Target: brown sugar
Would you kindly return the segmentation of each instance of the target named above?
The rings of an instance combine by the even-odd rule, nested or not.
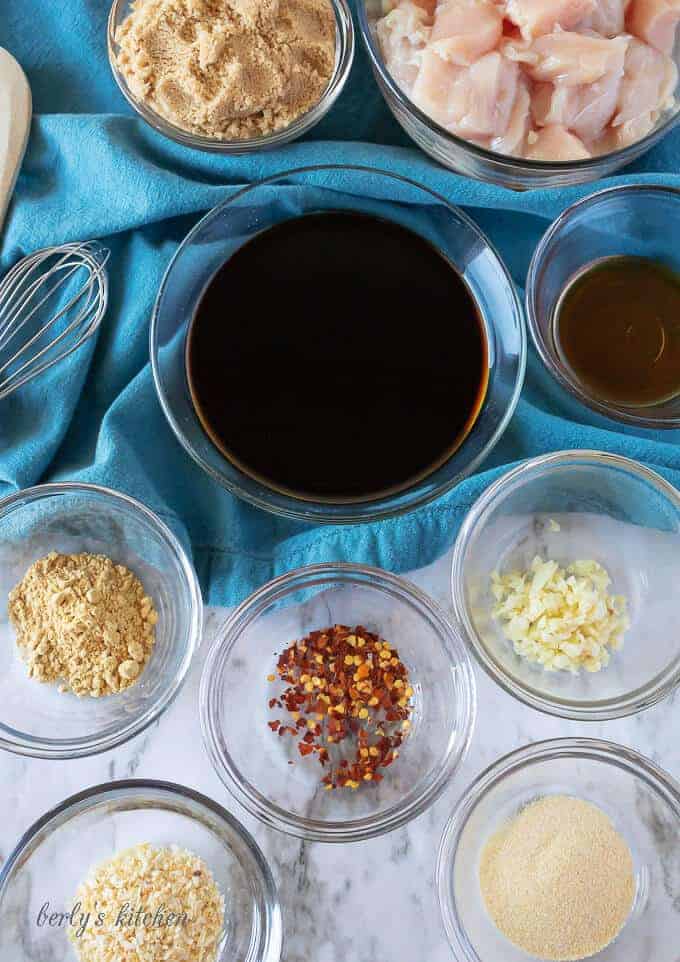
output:
[[[284,128],[319,102],[331,77],[335,62],[335,19],[330,0],[134,0],[131,12],[117,31],[117,63],[134,96],[177,127],[199,135],[221,139],[248,139],[269,134]]]

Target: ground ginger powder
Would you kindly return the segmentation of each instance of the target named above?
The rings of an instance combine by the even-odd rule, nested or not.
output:
[[[162,117],[188,132],[219,139],[248,139],[272,133],[285,127],[320,101],[335,66],[335,17],[329,0],[134,0],[131,12],[117,30],[117,63],[133,94]]]
[[[159,616],[139,580],[126,566],[116,564],[106,556],[86,553],[67,555],[52,552],[32,565],[9,596],[9,616],[17,634],[17,643],[27,665],[29,676],[41,682],[60,682],[59,691],[98,697],[122,691],[136,682],[149,659],[155,642],[155,626]]]
[[[488,912],[498,929],[512,942],[527,953],[540,959],[567,962],[584,959],[602,950],[614,939],[624,925],[632,907],[635,891],[632,856],[628,846],[604,812],[591,803],[569,796],[548,796],[531,803],[489,840],[482,853],[479,872],[482,896]]]

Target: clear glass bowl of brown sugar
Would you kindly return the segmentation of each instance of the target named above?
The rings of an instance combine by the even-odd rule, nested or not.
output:
[[[331,109],[342,92],[348,79],[354,57],[355,41],[352,17],[346,0],[330,0],[335,24],[335,61],[327,84],[319,100],[284,126],[267,133],[240,138],[209,136],[180,126],[163,115],[133,90],[122,69],[119,59],[120,48],[118,31],[135,6],[131,0],[114,0],[108,20],[108,50],[110,66],[115,80],[122,94],[141,119],[159,133],[175,142],[194,149],[221,154],[235,155],[277,148],[301,137],[322,120]]]

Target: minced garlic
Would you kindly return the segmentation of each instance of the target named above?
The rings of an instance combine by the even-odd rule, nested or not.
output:
[[[157,848],[144,843],[123,851],[95,867],[75,893],[82,924],[68,932],[81,962],[216,962],[224,922],[224,899],[208,866],[198,856],[175,845]]]
[[[630,624],[625,596],[609,594],[610,576],[601,565],[591,560],[576,561],[565,569],[552,560],[545,561],[536,555],[527,572],[514,572],[504,575],[493,572],[491,588],[497,602],[493,614],[503,622],[503,630],[517,654],[549,671],[567,670],[575,674],[581,669],[596,673],[610,662],[610,651],[621,649],[624,635]]]

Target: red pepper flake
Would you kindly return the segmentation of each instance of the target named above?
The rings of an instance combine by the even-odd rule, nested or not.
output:
[[[277,673],[281,683],[286,686],[278,698],[271,699],[268,706],[285,708],[294,718],[295,727],[275,721],[269,722],[269,727],[280,735],[288,733],[299,738],[298,749],[302,757],[315,753],[322,767],[330,764],[329,772],[320,780],[329,789],[344,787],[356,789],[364,782],[380,782],[383,777],[377,770],[392,765],[408,730],[413,690],[409,683],[408,671],[394,648],[378,635],[367,631],[363,626],[336,625],[321,631],[315,631],[289,646],[278,658]]]

